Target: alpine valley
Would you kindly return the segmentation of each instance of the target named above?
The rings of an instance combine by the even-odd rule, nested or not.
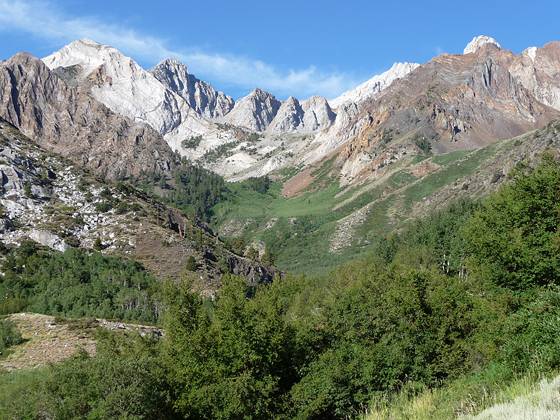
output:
[[[515,164],[527,158],[528,143],[539,137],[539,133],[527,134],[543,127],[560,116],[560,43],[554,41],[540,48],[530,47],[517,56],[488,36],[478,36],[467,45],[463,54],[443,54],[424,64],[396,63],[388,70],[334,99],[318,97],[280,100],[257,87],[246,96],[236,100],[189,73],[187,65],[169,58],[148,71],[114,48],[86,39],[75,41],[42,59],[22,53],[0,63],[0,116],[47,151],[57,153],[107,181],[128,181],[137,186],[151,184],[150,191],[165,199],[178,194],[177,175],[183,165],[198,165],[225,178],[224,191],[198,213],[222,239],[243,244],[240,253],[269,250],[282,270],[297,271],[327,268],[367,251],[375,240],[409,219],[423,215],[457,193],[451,190],[460,184],[459,195],[481,195],[496,188]],[[247,180],[265,177],[271,181],[260,194],[247,186]],[[487,178],[474,184],[468,180],[484,171],[489,174]],[[10,207],[10,200],[5,196],[3,205]],[[509,139],[525,135],[522,142]]]
[[[33,414],[18,406],[7,418],[75,418],[109,418],[347,418],[371,415],[375,418],[442,418],[476,414],[504,398],[510,388],[471,392],[471,380],[483,390],[499,381],[513,387],[559,368],[558,315],[558,230],[544,208],[558,196],[558,185],[550,186],[560,154],[560,41],[514,53],[489,36],[476,36],[460,54],[442,54],[425,63],[401,62],[337,97],[279,98],[257,86],[246,96],[235,99],[192,74],[187,64],[170,57],[148,70],[115,48],[87,39],[76,40],[42,59],[23,52],[0,62],[0,233],[1,251],[0,314],[11,314],[0,332],[8,336],[8,324],[58,335],[50,341],[76,339],[78,329],[87,354],[41,350],[47,359],[29,362],[34,347],[45,344],[32,334],[17,342],[13,353],[0,358],[0,367],[11,371],[30,366],[54,370],[34,382],[51,400],[33,399]],[[109,371],[129,375],[141,400],[139,412],[119,411],[104,391],[91,398],[109,406],[59,405],[52,396],[71,391],[52,387],[64,381],[82,383],[72,372],[87,369],[104,387],[103,365],[128,362]],[[104,330],[145,331],[145,327],[117,326],[106,319],[157,324],[146,329],[163,341],[163,351]],[[529,327],[534,313],[554,313],[517,342],[513,332]],[[523,248],[532,231],[522,229],[534,216],[536,228],[547,232]],[[19,388],[0,375],[0,389],[16,401]],[[505,219],[521,221],[507,228],[493,213],[501,209]],[[524,351],[538,345],[542,352],[529,362]],[[524,194],[544,195],[525,208]],[[523,295],[531,281],[544,287]],[[44,367],[65,360],[67,370]],[[425,402],[426,417],[412,415]],[[521,359],[522,369],[507,364]],[[440,401],[460,401],[460,407]],[[527,259],[532,268],[522,271]],[[114,398],[128,401],[125,393]]]

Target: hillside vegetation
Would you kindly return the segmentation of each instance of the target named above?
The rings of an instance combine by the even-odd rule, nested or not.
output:
[[[211,224],[221,237],[229,241],[243,242],[246,246],[257,241],[265,243],[278,268],[294,273],[309,273],[324,274],[345,262],[372,254],[381,239],[415,219],[425,216],[458,198],[477,199],[494,191],[507,179],[507,175],[517,163],[538,161],[539,156],[548,150],[560,147],[560,123],[554,122],[543,129],[516,138],[500,141],[480,149],[469,151],[457,151],[439,155],[424,154],[405,158],[380,172],[374,177],[352,186],[341,186],[332,158],[310,173],[311,183],[296,196],[284,197],[282,186],[292,173],[280,173],[277,180],[265,190],[259,191],[248,187],[246,182],[226,184],[228,191],[210,210]]]
[[[85,353],[40,371],[23,371],[0,375],[0,409],[10,418],[65,417],[114,418],[344,418],[361,416],[368,412],[396,413],[410,401],[432,398],[421,418],[444,418],[478,413],[501,399],[499,394],[524,378],[537,378],[557,372],[560,366],[560,296],[559,271],[560,165],[551,155],[544,155],[537,167],[519,165],[509,173],[509,182],[482,202],[464,200],[433,213],[374,244],[372,255],[319,276],[288,275],[284,280],[251,287],[242,279],[231,276],[224,278],[223,286],[212,300],[193,292],[190,281],[163,284],[159,293],[166,309],[161,321],[166,333],[160,341],[102,334],[94,358]],[[24,271],[19,281],[30,281]],[[85,304],[83,314],[91,310]]]

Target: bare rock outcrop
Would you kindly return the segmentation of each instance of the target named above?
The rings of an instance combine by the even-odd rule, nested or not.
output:
[[[26,135],[48,150],[58,153],[90,169],[100,176],[115,179],[141,176],[143,174],[164,174],[169,172],[174,164],[175,157],[161,135],[147,125],[136,123],[128,118],[118,115],[96,100],[87,92],[66,82],[51,70],[40,60],[28,54],[20,53],[0,64],[0,116],[18,128]]]
[[[273,120],[281,106],[281,102],[269,93],[257,88],[248,95],[237,101],[232,111],[225,115],[224,122],[237,126],[243,127],[255,131],[260,132],[265,130]]]
[[[233,109],[235,102],[231,97],[219,91],[216,91],[210,84],[200,80],[188,72],[187,66],[176,60],[172,59],[168,59],[163,61],[150,71],[158,81],[181,97],[194,109],[201,115],[210,119],[215,119],[223,117]]]
[[[491,41],[477,43],[464,55],[442,55],[419,67],[406,77],[395,81],[392,85],[375,98],[362,102],[357,113],[346,121],[346,132],[359,127],[359,132],[342,147],[338,157],[338,163],[353,172],[352,178],[356,179],[369,171],[371,158],[363,160],[363,156],[378,156],[382,151],[401,148],[408,144],[431,149],[435,153],[478,148],[499,140],[514,137],[534,129],[543,127],[552,120],[560,117],[560,43],[551,43],[541,49],[517,55],[503,49]]]

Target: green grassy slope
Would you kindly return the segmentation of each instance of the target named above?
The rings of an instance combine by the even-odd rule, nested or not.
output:
[[[327,162],[314,173],[314,182],[301,194],[293,198],[286,198],[281,195],[281,182],[274,183],[265,195],[245,188],[240,184],[231,184],[231,199],[217,205],[214,209],[213,227],[225,237],[242,237],[246,242],[263,241],[275,256],[279,268],[295,272],[320,272],[331,268],[342,262],[370,252],[377,239],[407,220],[413,206],[443,188],[473,173],[486,162],[506,148],[511,147],[511,142],[502,142],[474,151],[461,151],[431,157],[417,156],[399,164],[379,180],[345,189],[341,188],[332,171],[332,161]],[[333,251],[332,241],[336,238],[342,220],[365,206],[367,207],[356,223],[348,222],[350,239]],[[418,177],[411,173],[410,168],[419,162],[432,165],[438,170]]]

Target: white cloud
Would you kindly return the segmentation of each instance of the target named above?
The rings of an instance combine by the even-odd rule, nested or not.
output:
[[[249,90],[257,86],[281,96],[290,95],[304,97],[317,94],[329,97],[334,97],[356,85],[358,81],[346,74],[322,72],[313,66],[303,69],[283,71],[259,60],[227,54],[209,53],[192,47],[176,50],[168,47],[166,41],[134,30],[104,22],[94,17],[74,17],[66,15],[50,3],[30,0],[0,0],[0,30],[16,30],[29,33],[39,38],[57,42],[68,42],[76,39],[87,38],[115,47],[134,57],[154,63],[168,57],[175,57],[185,62],[194,73],[215,82]]]

